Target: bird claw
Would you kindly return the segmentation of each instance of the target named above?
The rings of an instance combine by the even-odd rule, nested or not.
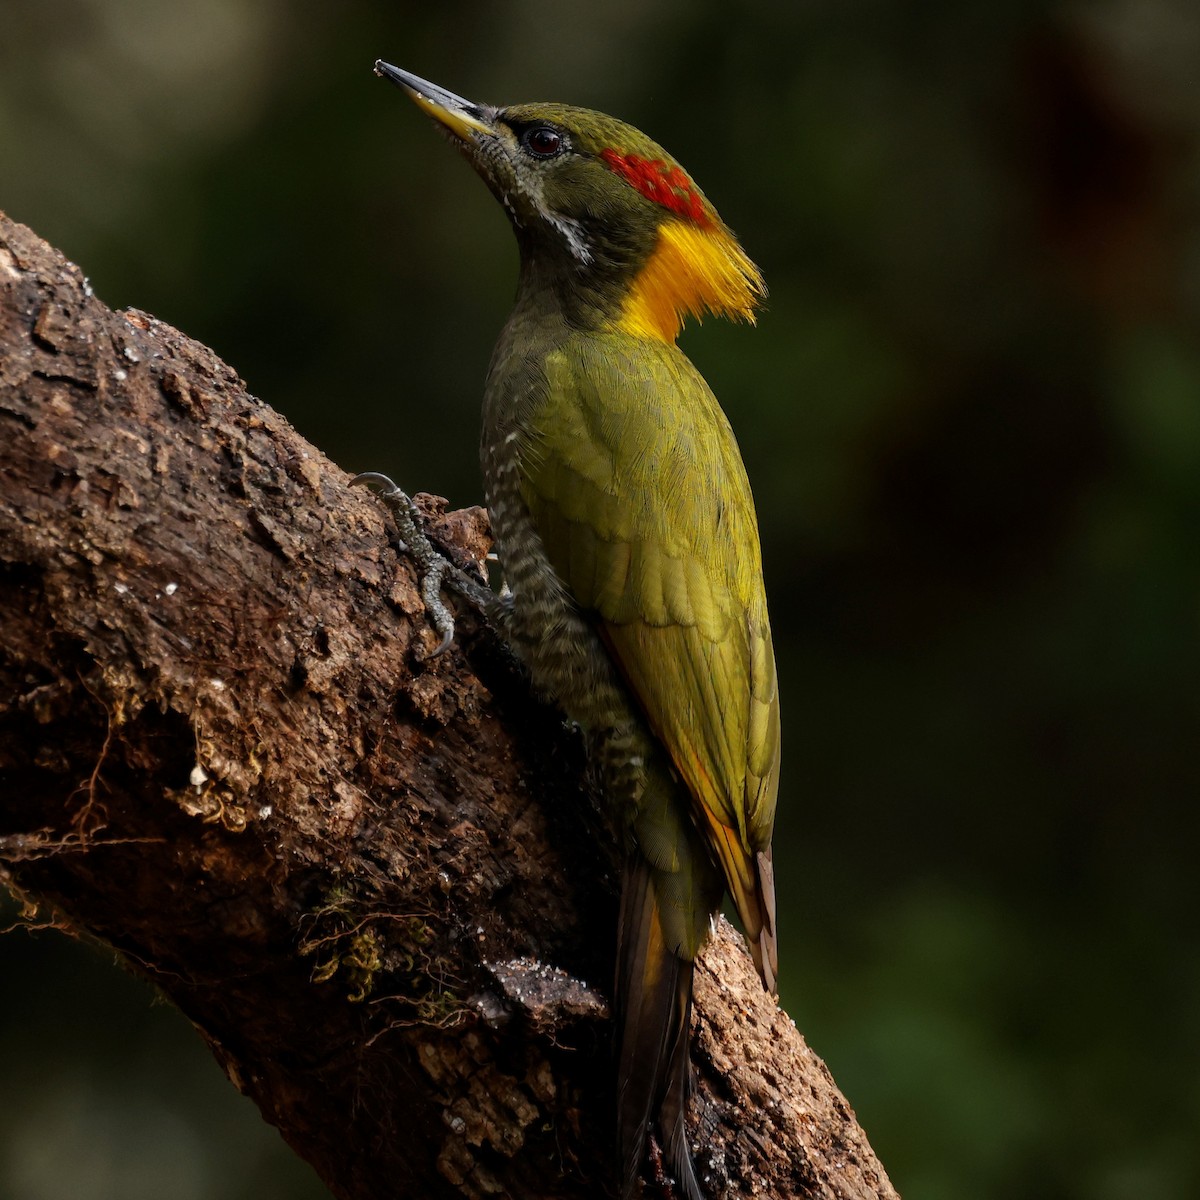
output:
[[[365,486],[374,490],[393,516],[400,538],[400,545],[410,556],[416,565],[422,599],[431,622],[441,637],[438,645],[424,657],[430,659],[439,657],[452,645],[455,635],[455,619],[441,597],[441,588],[447,573],[458,569],[433,546],[424,530],[424,517],[415,502],[387,476],[378,472],[364,472],[351,479],[351,486]]]

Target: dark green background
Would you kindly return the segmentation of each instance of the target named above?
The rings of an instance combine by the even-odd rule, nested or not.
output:
[[[71,255],[109,305],[143,307],[215,347],[263,397],[348,470],[377,469],[466,505],[479,499],[475,427],[483,370],[513,290],[516,255],[500,208],[399,93],[369,73],[378,55],[483,101],[557,99],[604,108],[644,128],[685,163],[763,268],[773,293],[757,330],[710,323],[684,340],[730,414],[756,487],[787,725],[777,840],[784,1002],[849,1097],[901,1192],[911,1200],[1031,1198],[1179,1200],[1200,1195],[1200,977],[1196,854],[1200,589],[1200,19],[1194,0],[1114,0],[1101,4],[815,0],[735,5],[664,0],[469,5],[265,0],[4,0],[0,38],[0,205]],[[0,938],[0,1196],[17,1200],[296,1200],[325,1193],[224,1081],[187,1025],[99,956],[51,934]]]

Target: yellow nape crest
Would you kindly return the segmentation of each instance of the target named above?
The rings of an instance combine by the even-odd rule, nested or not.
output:
[[[736,320],[755,321],[755,310],[767,294],[762,275],[729,230],[718,221],[701,225],[686,221],[669,220],[660,225],[656,247],[634,281],[621,310],[618,327],[629,334],[674,342],[686,317],[701,319],[708,312]]]

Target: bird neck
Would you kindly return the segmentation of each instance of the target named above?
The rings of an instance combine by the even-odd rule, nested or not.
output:
[[[674,343],[686,317],[701,319],[707,313],[753,322],[755,310],[766,293],[761,274],[726,227],[719,224],[696,224],[689,221],[666,221],[659,227],[657,243],[640,270],[634,275],[620,309],[619,326],[628,333]]]
[[[519,236],[521,267],[516,306],[530,315],[558,316],[572,328],[596,331],[617,329],[634,336],[674,343],[687,316],[700,319],[707,313],[753,322],[755,309],[766,294],[761,275],[727,228],[719,223],[698,224],[670,219],[650,230],[621,241],[606,236],[584,262],[557,243]]]

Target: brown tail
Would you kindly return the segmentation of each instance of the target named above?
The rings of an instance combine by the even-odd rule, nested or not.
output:
[[[618,1131],[623,1200],[633,1198],[645,1155],[647,1133],[651,1123],[657,1122],[667,1160],[682,1194],[690,1200],[704,1200],[695,1175],[685,1136],[684,1117],[691,1084],[689,1046],[693,962],[678,956],[666,943],[653,880],[653,869],[635,852],[627,865],[623,883],[617,969],[618,1103]]]

